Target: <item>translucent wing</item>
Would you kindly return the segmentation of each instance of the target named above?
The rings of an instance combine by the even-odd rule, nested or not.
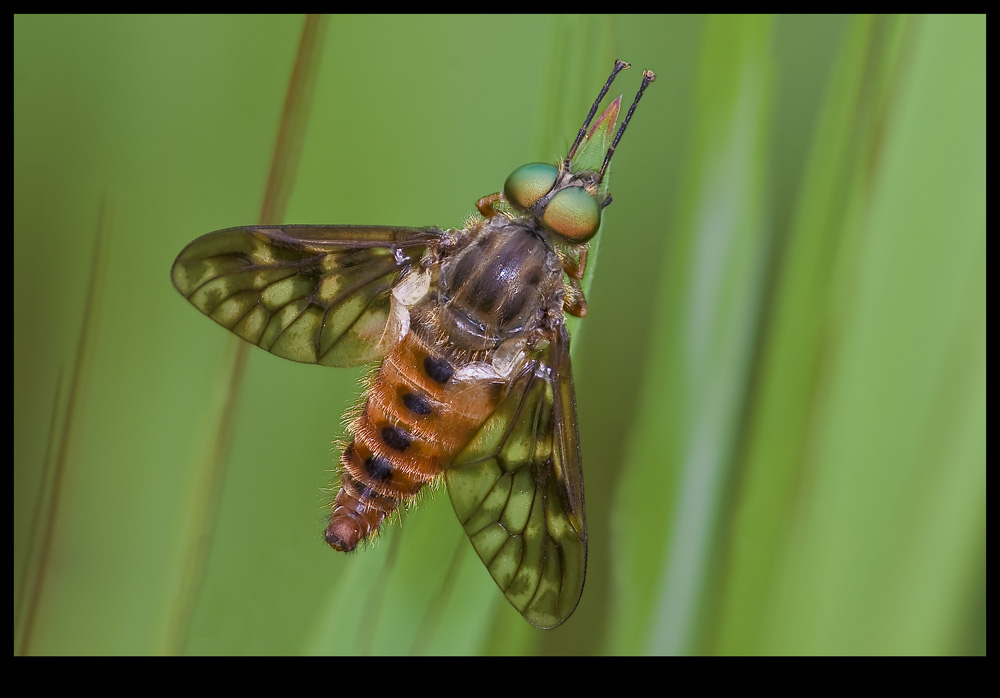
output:
[[[532,624],[543,629],[558,626],[573,612],[583,591],[586,564],[586,533],[582,475],[574,391],[565,326],[558,327],[547,346],[538,351],[514,381],[507,395],[444,474],[454,508],[478,554],[512,605]]]
[[[388,348],[382,340],[390,313],[391,289],[421,256],[427,245],[441,238],[442,231],[435,228],[406,228],[375,226],[336,226],[290,225],[286,226],[252,226],[224,229],[204,235],[187,246],[175,260],[171,274],[175,286],[195,307],[242,338],[276,355],[296,361],[334,366],[358,365],[380,359]]]

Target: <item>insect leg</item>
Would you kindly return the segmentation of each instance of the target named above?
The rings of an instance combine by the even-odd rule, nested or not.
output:
[[[576,317],[582,318],[586,316],[588,311],[587,304],[584,294],[580,285],[580,280],[571,276],[563,300],[563,307],[564,311]]]
[[[490,218],[498,214],[495,208],[495,204],[507,201],[501,191],[481,198],[477,201],[476,206],[479,211],[485,218]]]
[[[572,279],[581,280],[583,279],[586,267],[589,248],[589,243],[582,245],[582,249],[576,261],[565,263],[563,268],[566,274]]]

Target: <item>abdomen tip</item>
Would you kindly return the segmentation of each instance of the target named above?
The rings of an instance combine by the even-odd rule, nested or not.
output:
[[[326,542],[335,549],[344,552],[348,552],[354,549],[360,541],[362,537],[358,521],[349,515],[343,515],[338,512],[334,514],[325,532]]]

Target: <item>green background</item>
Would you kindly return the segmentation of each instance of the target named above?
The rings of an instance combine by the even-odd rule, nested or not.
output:
[[[587,586],[576,614],[556,631],[537,631],[508,606],[468,544],[443,491],[424,498],[374,546],[351,555],[334,554],[322,541],[323,512],[344,410],[358,402],[360,371],[297,365],[252,348],[238,394],[230,390],[235,341],[188,305],[170,286],[169,265],[185,244],[206,231],[258,221],[303,17],[16,16],[14,20],[14,589],[16,654],[586,653],[645,654],[984,654],[986,647],[986,241],[986,17],[330,17],[311,66],[317,77],[284,222],[455,226],[519,164],[562,156],[616,57],[633,63],[610,92],[630,100],[646,67],[657,73],[616,154],[587,317],[574,331],[574,358],[590,540]]]

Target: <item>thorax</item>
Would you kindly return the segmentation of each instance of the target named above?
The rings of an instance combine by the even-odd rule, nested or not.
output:
[[[461,240],[458,249],[442,264],[436,286],[436,297],[429,298],[434,307],[435,323],[442,334],[455,348],[473,351],[494,350],[502,343],[530,332],[538,326],[548,307],[562,305],[562,269],[557,257],[545,239],[522,221],[496,217],[487,220]]]

